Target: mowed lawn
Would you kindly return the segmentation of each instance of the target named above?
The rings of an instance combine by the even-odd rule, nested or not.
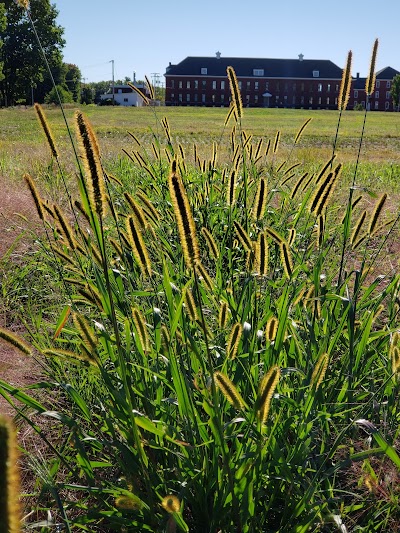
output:
[[[220,149],[219,164],[228,162],[231,125],[224,126],[228,110],[224,108],[184,107],[135,108],[82,106],[97,133],[105,165],[114,165],[119,159],[127,157],[122,153],[123,148],[129,151],[137,148],[127,131],[134,133],[151,155],[151,143],[157,139],[162,144],[167,142],[161,126],[161,119],[167,117],[173,142],[182,146],[189,163],[193,160],[193,147],[196,143],[199,156],[210,159],[213,140]],[[322,110],[260,109],[245,109],[242,126],[246,133],[253,136],[252,143],[257,144],[260,138],[273,142],[277,131],[282,132],[278,157],[282,161],[290,153],[297,132],[307,119],[312,118],[305,130],[298,145],[290,156],[292,162],[297,161],[305,165],[325,162],[331,155],[339,116],[338,112]],[[400,169],[400,113],[369,112],[366,118],[365,131],[360,155],[359,176],[360,185],[372,185],[379,190],[389,187],[391,193],[398,193]],[[50,163],[50,154],[33,108],[0,109],[0,176],[9,180],[19,179],[25,171],[34,172],[39,166]],[[352,174],[357,157],[364,120],[364,112],[347,111],[342,115],[336,149],[338,161],[344,162]],[[66,167],[74,164],[70,141],[60,108],[47,108],[46,114]],[[67,121],[73,131],[73,116],[75,107],[68,107],[65,111]]]

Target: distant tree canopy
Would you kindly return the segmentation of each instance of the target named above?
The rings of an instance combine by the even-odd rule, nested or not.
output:
[[[393,100],[393,104],[396,109],[399,110],[400,102],[400,75],[398,74],[393,78],[391,90],[391,95]]]
[[[19,102],[31,102],[31,94],[33,89],[35,101],[43,102],[45,95],[52,89],[52,81],[47,73],[43,56],[37,42],[26,10],[12,0],[7,0],[0,3],[0,105],[14,105]],[[65,44],[63,37],[64,29],[55,22],[58,12],[55,6],[50,4],[50,0],[30,0],[29,7],[30,17],[34,23],[56,84],[64,86],[68,69],[63,63],[62,50]]]

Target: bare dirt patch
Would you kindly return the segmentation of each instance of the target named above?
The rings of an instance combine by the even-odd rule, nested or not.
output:
[[[0,284],[1,294],[5,297],[3,284],[7,269],[13,269],[13,263],[21,261],[29,246],[29,229],[38,229],[39,223],[34,203],[22,180],[18,183],[8,181],[6,177],[0,176],[0,224]],[[37,373],[37,365],[34,360],[24,355],[7,343],[0,339],[0,378],[18,388],[33,382]],[[19,324],[10,323],[7,307],[1,301],[0,306],[0,326],[9,328],[14,331],[21,329]],[[0,412],[12,415],[12,410],[8,403],[0,395]]]

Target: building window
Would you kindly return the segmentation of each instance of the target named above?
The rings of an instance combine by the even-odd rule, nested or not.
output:
[[[250,96],[248,93],[246,96],[246,99],[247,105],[250,101]]]
[[[198,89],[198,80],[194,80],[194,89]]]
[[[335,87],[335,92],[338,92],[339,90],[339,84],[336,84]]]
[[[269,82],[266,82],[265,87],[266,91],[270,90],[269,89]]]
[[[180,102],[182,102],[182,96],[181,92],[178,96],[179,103]]]
[[[304,105],[304,96],[301,96],[301,105]]]
[[[239,90],[242,90],[242,81],[238,81],[238,84]]]
[[[318,85],[318,92],[322,92],[322,85],[320,82]]]
[[[375,110],[378,110],[379,108],[379,102],[377,101],[375,101]]]
[[[186,101],[189,102],[190,102],[190,95],[188,92],[186,95]]]
[[[253,69],[253,76],[264,76],[264,69]]]
[[[309,92],[312,92],[313,90],[313,84],[310,83],[309,86]]]
[[[391,86],[391,82],[389,81],[387,81],[386,86],[388,88],[392,87]]]
[[[246,86],[247,90],[250,90],[250,81],[247,81]]]
[[[124,102],[128,102],[128,98],[124,98]]]
[[[327,84],[327,92],[330,92],[331,88],[331,84]]]
[[[304,91],[305,86],[304,83],[301,83],[301,91]]]
[[[318,99],[318,105],[321,105],[322,101],[322,99],[320,96]]]
[[[335,106],[339,105],[338,104],[338,98],[335,98]]]
[[[309,98],[309,104],[312,105],[313,103],[313,98],[311,95]]]
[[[319,77],[319,72],[318,70],[314,70],[313,73],[313,77]]]
[[[218,81],[214,80],[212,82],[212,89],[215,90],[217,89],[217,82]]]
[[[191,85],[190,81],[187,81],[186,84],[186,88],[189,89],[190,89],[190,85]]]
[[[389,100],[391,96],[390,91],[387,91],[386,94],[386,99]]]
[[[255,90],[259,90],[259,83],[260,82],[256,81],[254,83],[254,88]]]
[[[375,91],[375,98],[379,99],[379,91]]]
[[[220,98],[222,103],[223,101],[224,103],[224,94],[221,94]]]
[[[205,89],[206,87],[206,80],[202,80],[202,88]]]
[[[221,90],[225,90],[225,81],[221,81]]]
[[[175,87],[175,80],[171,80],[171,88],[174,89]]]
[[[358,101],[356,100],[354,100],[354,108],[356,108],[358,104]]]
[[[279,102],[279,96],[277,95],[275,96],[276,104],[280,103]]]
[[[179,89],[182,89],[183,86],[182,81],[179,81],[178,86]]]
[[[202,103],[205,103],[206,99],[206,95],[204,94],[202,94]]]
[[[258,95],[256,95],[255,94],[254,99],[255,104],[258,104]]]
[[[212,102],[215,103],[215,94],[213,94],[212,97]]]
[[[292,104],[295,105],[296,103],[296,98],[294,95],[292,99]]]
[[[358,90],[354,90],[354,98],[357,99],[358,97]]]
[[[376,87],[377,89],[380,88],[380,82],[378,79],[376,82]]]
[[[330,105],[330,99],[331,98],[327,97],[326,102],[327,105]]]
[[[387,111],[389,108],[390,104],[387,100],[387,102],[385,102],[385,110]]]
[[[207,75],[208,71],[207,68],[201,68],[201,74],[203,75]]]
[[[194,101],[197,102],[198,102],[198,95],[196,92],[194,95]]]
[[[175,94],[173,93],[171,93],[171,100],[174,100],[175,98]]]

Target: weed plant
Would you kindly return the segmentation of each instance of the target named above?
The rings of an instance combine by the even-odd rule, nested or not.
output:
[[[356,170],[347,203],[339,205],[333,201],[335,190],[341,188],[342,163],[333,154],[315,174],[303,171],[295,156],[307,121],[294,138],[288,158],[279,157],[280,135],[255,142],[242,127],[242,107],[234,71],[229,72],[233,103],[221,132],[221,142],[229,139],[230,164],[219,165],[219,143],[211,144],[208,159],[201,159],[195,144],[190,155],[175,140],[167,120],[153,111],[158,130],[149,152],[132,131],[132,145],[125,150],[132,166],[131,176],[120,179],[105,170],[96,136],[87,118],[79,111],[75,114],[79,197],[68,194],[69,210],[45,200],[31,176],[25,176],[45,231],[40,239],[42,271],[52,278],[63,302],[51,331],[38,327],[31,329],[32,348],[46,364],[47,378],[22,390],[0,380],[0,392],[49,447],[45,458],[31,460],[37,478],[39,527],[50,526],[87,531],[295,532],[320,531],[396,531],[399,526],[399,407],[400,338],[398,328],[400,278],[396,270],[384,272],[380,261],[386,245],[393,242],[399,219],[389,220],[385,213],[387,193],[378,196],[370,209],[371,198],[358,190]],[[58,172],[62,174],[60,158],[44,114],[41,120]],[[13,334],[0,330],[1,336],[25,353],[31,349]]]

